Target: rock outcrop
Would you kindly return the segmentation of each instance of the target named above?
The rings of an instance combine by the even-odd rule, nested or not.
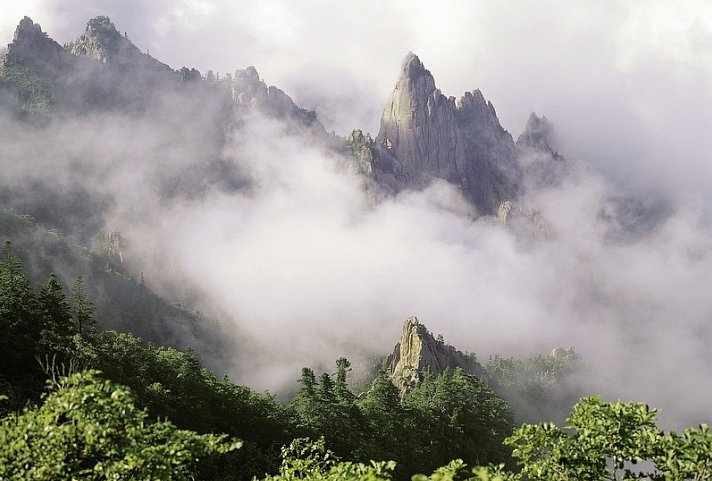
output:
[[[552,238],[552,232],[550,227],[543,216],[538,210],[530,208],[520,203],[514,203],[510,201],[504,201],[499,205],[497,213],[497,220],[502,224],[504,224],[523,233],[527,233],[539,239],[546,240]]]
[[[532,189],[557,185],[562,181],[567,172],[567,164],[565,158],[557,152],[553,125],[544,117],[539,117],[532,111],[527,122],[525,129],[516,142],[520,163],[525,181],[525,188]]]
[[[395,347],[393,352],[387,359],[387,372],[396,386],[403,392],[410,386],[417,382],[426,370],[430,370],[431,374],[437,375],[448,369],[461,368],[472,375],[483,376],[485,371],[473,354],[463,354],[452,346],[446,344],[440,339],[436,339],[416,317],[409,317],[403,325],[401,340]]]
[[[12,42],[8,46],[7,51],[2,61],[3,67],[25,65],[44,70],[57,69],[62,66],[66,53],[58,43],[48,37],[41,29],[40,25],[35,23],[28,17],[24,17],[19,23],[15,31]]]
[[[232,97],[238,108],[254,111],[270,117],[286,121],[296,126],[311,128],[321,133],[325,133],[325,129],[319,121],[315,112],[297,106],[285,92],[274,86],[268,86],[261,78],[253,65],[244,69],[236,70],[232,79],[231,88]]]
[[[71,54],[80,57],[89,58],[106,64],[126,67],[155,69],[167,73],[174,74],[173,70],[169,66],[142,52],[127,38],[126,34],[122,35],[107,16],[98,16],[88,21],[85,31],[77,40],[67,45],[67,48]]]
[[[390,160],[383,163],[384,169],[391,167],[391,173],[409,187],[423,187],[434,178],[444,179],[459,186],[482,214],[495,214],[500,203],[516,196],[519,175],[515,145],[511,136],[499,123],[493,105],[487,101],[479,90],[468,92],[458,100],[444,95],[436,87],[433,77],[415,54],[409,52],[403,63],[400,77],[384,109],[379,133],[376,140],[383,157]]]

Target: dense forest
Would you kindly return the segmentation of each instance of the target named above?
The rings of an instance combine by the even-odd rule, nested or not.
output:
[[[426,370],[418,383],[401,393],[383,369],[366,392],[355,394],[349,387],[350,362],[344,358],[337,359],[334,372],[317,374],[307,366],[302,370],[297,394],[287,404],[214,375],[202,365],[194,351],[158,346],[130,333],[96,329],[101,323],[83,276],[65,280],[50,272],[41,286],[33,286],[11,242],[5,241],[0,258],[0,305],[1,339],[0,379],[2,423],[0,429],[0,479],[196,479],[229,480],[352,479],[525,479],[529,480],[608,479],[708,479],[712,474],[712,435],[705,426],[678,434],[657,429],[654,410],[641,403],[606,403],[597,398],[583,398],[574,408],[563,429],[549,423],[514,425],[511,405],[483,380],[458,368],[434,376]],[[525,378],[528,391],[535,390],[527,373],[536,362],[496,358],[490,360],[489,384],[515,386]],[[430,478],[414,474],[434,472]]]

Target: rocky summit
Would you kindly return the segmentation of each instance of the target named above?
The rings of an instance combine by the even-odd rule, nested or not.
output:
[[[515,198],[519,179],[516,148],[512,137],[500,124],[493,105],[487,101],[479,90],[465,93],[459,100],[444,95],[436,87],[434,78],[415,54],[409,53],[403,62],[400,77],[384,108],[377,141],[383,157],[391,160],[381,165],[391,166],[392,174],[411,187],[426,186],[432,178],[444,179],[460,187],[482,214],[494,214],[501,202]]]
[[[407,319],[403,324],[400,342],[396,344],[393,352],[387,359],[387,372],[394,384],[403,392],[410,386],[416,383],[428,369],[433,376],[439,374],[448,369],[462,368],[467,373],[483,377],[485,371],[473,354],[465,354],[453,347],[444,343],[440,338],[436,339],[418,319],[414,316]]]

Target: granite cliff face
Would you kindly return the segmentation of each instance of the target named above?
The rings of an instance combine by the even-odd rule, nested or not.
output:
[[[520,175],[517,163],[517,152],[511,135],[501,127],[491,102],[487,102],[479,90],[468,92],[456,101],[454,97],[446,97],[436,87],[433,77],[416,55],[409,53],[403,63],[400,77],[384,109],[376,142],[387,161],[383,163],[384,171],[391,173],[408,187],[423,187],[433,178],[441,178],[459,186],[482,214],[495,214],[500,203],[515,198]]]
[[[434,337],[424,325],[420,324],[416,317],[410,317],[404,323],[400,341],[395,347],[393,352],[387,359],[387,371],[393,382],[402,392],[419,380],[427,368],[432,374],[437,375],[448,369],[462,368],[467,373],[483,377],[485,371],[473,355],[464,354],[453,347]]]

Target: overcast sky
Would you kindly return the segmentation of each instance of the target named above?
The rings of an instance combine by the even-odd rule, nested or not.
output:
[[[712,20],[712,5],[704,0],[674,2],[653,0],[580,2],[545,0],[535,2],[495,1],[382,1],[196,0],[67,0],[2,0],[0,39],[7,44],[20,17],[29,15],[60,43],[72,40],[81,33],[88,18],[105,13],[141,48],[177,69],[184,65],[224,73],[253,64],[267,82],[285,89],[300,104],[317,110],[328,130],[343,134],[355,126],[376,133],[384,101],[395,83],[402,57],[411,50],[420,56],[444,94],[456,96],[478,87],[494,104],[504,127],[518,137],[531,110],[548,117],[557,125],[565,152],[637,179],[645,169],[645,180],[656,184],[662,177],[675,190],[699,185],[699,173],[711,174],[707,156],[712,144]],[[677,158],[674,169],[664,159]]]

